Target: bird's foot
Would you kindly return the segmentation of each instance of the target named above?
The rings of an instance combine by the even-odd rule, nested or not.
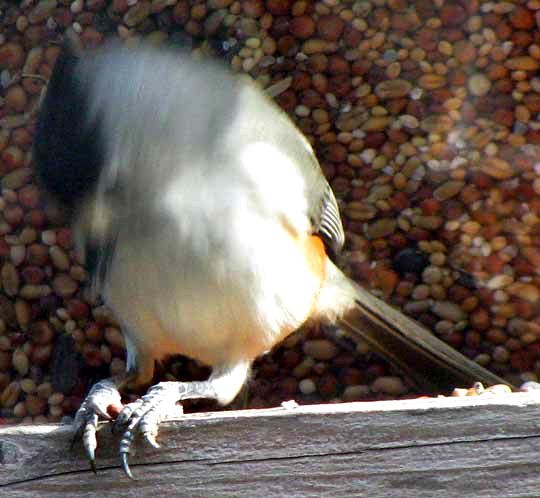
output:
[[[159,425],[164,419],[178,416],[183,414],[182,406],[175,404],[181,400],[191,398],[211,398],[216,396],[209,389],[210,384],[206,382],[162,382],[151,387],[143,397],[125,406],[115,422],[115,431],[123,432],[120,444],[120,458],[123,469],[127,476],[133,479],[128,462],[128,457],[136,432],[140,432],[152,447],[159,448],[156,438]]]
[[[94,385],[76,413],[74,422],[75,430],[71,444],[72,447],[78,440],[82,439],[83,446],[92,470],[96,473],[95,456],[95,452],[97,445],[96,434],[99,417],[109,420],[113,419],[110,413],[111,410],[118,410],[122,406],[120,393],[114,380],[109,378],[98,382]]]

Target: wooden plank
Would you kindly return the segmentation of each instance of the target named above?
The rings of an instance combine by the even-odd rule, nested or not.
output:
[[[98,477],[90,472],[79,448],[69,454],[70,425],[14,426],[0,429],[0,496],[23,497],[121,496],[266,497],[348,496],[421,497],[540,496],[540,395],[531,393],[506,395],[306,406],[291,409],[253,410],[188,415],[162,424],[159,439],[164,445],[159,451],[136,444],[137,454],[130,459],[137,482],[129,481],[119,469],[117,455],[118,438],[112,436],[106,423],[99,434]]]

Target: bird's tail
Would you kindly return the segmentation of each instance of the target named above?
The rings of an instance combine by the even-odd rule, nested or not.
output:
[[[487,385],[506,384],[513,388],[508,382],[469,359],[432,334],[430,331],[354,283],[338,270],[332,277],[341,289],[347,288],[347,294],[352,295],[354,304],[346,308],[337,319],[338,325],[352,335],[366,342],[373,351],[379,354],[405,375],[410,378],[423,393],[449,393],[456,387],[470,387],[476,382],[481,382]]]

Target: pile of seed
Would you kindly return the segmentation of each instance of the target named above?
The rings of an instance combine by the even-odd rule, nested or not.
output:
[[[293,118],[314,145],[323,168],[338,197],[349,240],[341,265],[357,280],[422,323],[472,359],[515,382],[540,378],[540,315],[538,311],[540,254],[540,76],[540,1],[346,0],[195,0],[24,0],[17,3],[0,0],[0,283],[0,419],[55,420],[74,412],[92,381],[125,369],[124,342],[117,323],[107,310],[85,291],[86,274],[74,250],[72,237],[59,212],[47,204],[33,181],[31,152],[36,110],[58,53],[58,43],[66,28],[76,32],[86,47],[98,46],[107,34],[117,34],[131,45],[145,39],[157,44],[166,40],[190,46],[197,58],[213,53],[228,60],[235,71],[250,73]],[[235,406],[274,406],[287,399],[308,402],[374,399],[412,395],[409,386],[362,346],[317,329],[296,333],[272,353],[256,362],[253,379]],[[183,358],[173,358],[164,365],[164,378],[203,378],[209,370]]]

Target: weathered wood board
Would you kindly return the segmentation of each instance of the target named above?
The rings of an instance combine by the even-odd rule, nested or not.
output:
[[[501,497],[540,496],[540,394],[520,394],[307,406],[289,409],[253,410],[188,415],[162,424],[159,438],[163,448],[156,450],[137,442],[137,454],[131,457],[132,470],[137,480],[132,482],[121,472],[117,455],[118,440],[105,423],[98,435],[98,476],[92,474],[80,448],[69,452],[72,427],[59,425],[13,426],[0,429],[0,496],[19,497],[139,496],[234,497],[479,497]]]

